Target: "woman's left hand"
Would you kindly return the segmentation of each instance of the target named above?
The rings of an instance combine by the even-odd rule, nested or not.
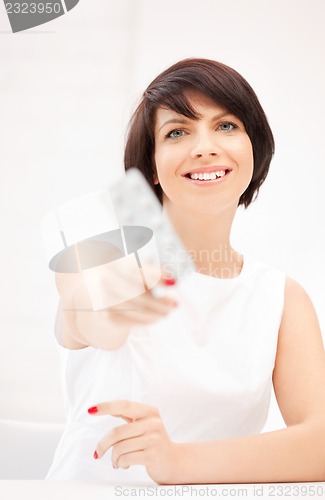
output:
[[[100,415],[111,415],[124,419],[127,423],[114,428],[99,441],[93,457],[100,459],[112,447],[112,467],[126,469],[133,465],[144,465],[150,477],[159,484],[173,484],[174,479],[177,475],[177,468],[180,464],[180,445],[171,441],[161,420],[159,412],[155,407],[136,402],[123,400],[100,403],[88,410],[89,414]]]

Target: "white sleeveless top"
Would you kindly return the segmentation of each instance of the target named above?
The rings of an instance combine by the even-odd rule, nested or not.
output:
[[[110,451],[100,460],[93,460],[93,454],[97,443],[111,428],[126,423],[119,418],[108,416],[90,416],[86,410],[100,402],[123,399],[146,403],[157,407],[170,439],[176,442],[205,441],[232,438],[260,433],[268,415],[279,327],[283,311],[285,278],[283,273],[254,260],[246,259],[239,277],[228,279],[220,279],[197,273],[186,278],[177,285],[175,292],[179,305],[165,318],[149,326],[133,329],[123,347],[113,351],[106,351],[91,347],[79,350],[70,350],[59,347],[62,359],[62,372],[68,416],[67,424],[46,479],[93,479],[114,482],[152,482],[144,466],[133,466],[126,470],[112,468]]]

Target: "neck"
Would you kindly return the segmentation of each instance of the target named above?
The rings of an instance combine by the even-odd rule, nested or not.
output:
[[[233,221],[236,211],[238,205],[228,207],[220,213],[199,213],[174,205],[166,200],[164,204],[164,210],[168,216],[181,239],[194,261],[198,272],[220,278],[232,278],[236,276],[240,273],[242,266],[242,256],[231,247],[230,240],[230,234]]]

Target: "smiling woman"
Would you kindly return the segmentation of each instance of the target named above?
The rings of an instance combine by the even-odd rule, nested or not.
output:
[[[125,151],[125,170],[135,166],[142,171],[195,263],[196,272],[180,280],[162,280],[166,287],[173,289],[173,297],[157,297],[149,290],[118,308],[93,312],[80,307],[79,298],[87,305],[87,292],[82,275],[77,273],[59,287],[61,302],[57,325],[57,337],[61,342],[69,419],[48,477],[52,479],[98,479],[124,483],[150,479],[161,484],[325,481],[325,358],[321,334],[313,305],[301,286],[278,270],[242,254],[232,247],[230,239],[232,225],[238,205],[248,206],[256,196],[267,175],[274,148],[273,137],[265,115],[253,90],[236,71],[220,63],[204,59],[188,59],[175,64],[159,75],[148,87],[132,119]],[[272,384],[287,427],[273,432],[261,433],[268,415]],[[105,287],[112,290],[115,284],[105,275]]]
[[[169,115],[166,119],[170,124],[183,125],[199,118],[199,110],[194,109],[191,97],[199,96],[213,103],[216,108],[216,116],[211,119],[221,120],[220,129],[225,126],[224,122],[234,121],[233,127],[241,123],[250,139],[252,144],[254,157],[254,174],[248,190],[243,193],[238,204],[249,205],[267,176],[270,162],[274,152],[274,143],[273,136],[264,112],[253,89],[243,77],[233,69],[223,64],[213,61],[202,59],[188,59],[177,63],[163,72],[148,86],[139,105],[132,118],[128,139],[125,150],[125,169],[130,168],[135,165],[144,173],[148,182],[153,186],[155,167],[153,160],[154,156],[157,110],[165,110]],[[162,190],[159,184],[154,188],[158,197],[162,203]]]

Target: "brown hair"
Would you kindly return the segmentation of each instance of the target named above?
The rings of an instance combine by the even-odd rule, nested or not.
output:
[[[251,182],[240,198],[239,203],[247,207],[257,195],[260,187],[266,178],[274,151],[274,139],[265,114],[254,91],[244,78],[233,69],[221,63],[206,59],[185,59],[171,66],[156,77],[143,94],[142,99],[131,119],[125,150],[124,160],[125,170],[134,167],[138,168],[144,175],[162,204],[162,188],[154,183],[155,166],[154,155],[155,146],[154,135],[155,114],[158,107],[163,107],[171,109],[189,118],[194,119],[198,118],[186,95],[187,90],[195,91],[204,95],[236,116],[242,121],[252,144],[254,159],[254,169]]]

